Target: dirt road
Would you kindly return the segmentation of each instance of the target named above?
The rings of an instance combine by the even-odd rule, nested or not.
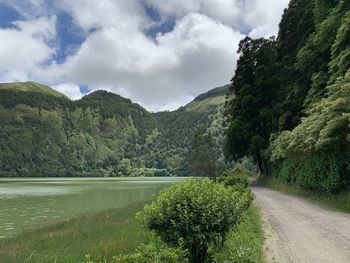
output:
[[[256,202],[261,207],[265,222],[266,228],[266,252],[268,263],[272,262],[285,263],[350,263],[350,215],[332,211],[319,207],[299,198],[291,196],[262,187],[254,186],[253,189],[256,196]]]

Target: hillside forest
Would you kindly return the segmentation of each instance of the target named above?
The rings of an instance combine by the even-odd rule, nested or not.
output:
[[[277,38],[263,39],[252,39],[248,37],[241,41],[238,50],[240,56],[230,90],[236,96],[228,100],[225,111],[228,129],[226,134],[225,151],[227,158],[235,160],[247,155],[253,156],[261,174],[277,177],[285,182],[316,192],[335,193],[348,188],[350,181],[349,151],[350,139],[350,2],[346,0],[292,0],[282,17]]]
[[[170,112],[150,113],[140,106],[118,95],[104,91],[96,91],[84,97],[80,100],[74,101],[46,86],[32,82],[22,83],[0,84],[0,177],[42,177],[81,176],[183,176],[190,175],[189,160],[195,133],[212,138],[210,149],[217,153],[215,160],[215,167],[225,167],[221,146],[223,142],[222,113],[228,87],[217,88],[199,96],[192,102],[176,111]]]

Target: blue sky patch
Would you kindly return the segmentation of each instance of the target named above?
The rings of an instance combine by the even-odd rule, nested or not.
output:
[[[22,18],[21,14],[19,13],[13,8],[3,4],[0,4],[0,28],[14,28],[16,27],[12,24],[14,21],[21,20]]]
[[[159,12],[153,7],[143,2],[142,3],[142,4],[145,10],[147,15],[154,21],[159,21],[161,20],[161,16]]]
[[[65,62],[67,56],[75,53],[78,47],[86,40],[86,36],[81,28],[75,25],[74,21],[71,15],[67,13],[62,13],[57,15],[56,29],[58,34],[57,41],[57,54],[55,58],[57,63],[61,63]]]
[[[165,33],[173,31],[173,30],[175,26],[175,20],[173,19],[168,18],[167,20],[163,21],[161,16],[159,12],[154,7],[143,2],[142,3],[142,4],[144,8],[147,15],[155,22],[156,22],[156,25],[152,27],[144,33],[149,37],[155,39],[158,33],[164,34]]]
[[[162,23],[157,26],[153,27],[146,32],[146,35],[154,39],[157,35],[159,33],[163,34],[166,33],[173,31],[174,28],[176,23],[175,22],[174,20],[169,20],[167,21]]]
[[[91,92],[91,90],[88,86],[84,85],[80,85],[80,92],[85,95],[85,94],[89,94],[87,93]]]

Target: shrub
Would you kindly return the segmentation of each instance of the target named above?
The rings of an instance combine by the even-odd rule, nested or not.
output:
[[[248,178],[250,175],[248,171],[243,167],[239,165],[237,165],[233,171],[226,172],[219,178],[219,182],[224,184],[226,186],[242,185],[244,187],[248,187],[249,183],[249,179]]]
[[[297,179],[297,183],[301,186],[308,189],[322,192],[331,193],[336,193],[344,188],[347,180],[346,161],[344,157],[340,154],[334,153],[329,154],[325,153],[323,154],[316,154],[309,157],[304,160],[300,161],[300,167],[299,174]]]
[[[209,246],[217,237],[221,237],[224,241],[226,235],[238,222],[243,211],[251,201],[251,195],[236,192],[231,188],[226,188],[223,184],[218,184],[208,179],[192,179],[180,184],[174,185],[162,191],[156,200],[153,201],[150,205],[146,205],[144,211],[139,215],[146,227],[153,231],[165,242],[171,246],[177,246],[182,245],[189,253],[191,262],[204,262],[208,255],[208,250]]]
[[[349,180],[349,176],[346,167],[346,160],[343,154],[334,152],[330,153],[323,153],[306,156],[302,159],[298,158],[283,161],[279,170],[279,176],[286,182],[292,182],[306,189],[319,192],[332,193],[336,193],[345,188]]]

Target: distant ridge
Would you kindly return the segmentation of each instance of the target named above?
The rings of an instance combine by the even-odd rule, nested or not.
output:
[[[195,101],[199,101],[204,100],[208,98],[217,97],[226,96],[228,93],[229,89],[229,85],[225,85],[225,86],[215,88],[209,91],[198,96],[193,100]]]
[[[217,107],[221,105],[224,105],[229,89],[229,85],[226,85],[222,87],[215,88],[205,93],[198,96],[191,102],[185,106],[179,109],[183,110],[188,111],[193,111],[206,112],[211,107]]]
[[[67,96],[47,86],[34,82],[28,81],[30,82],[25,82],[5,83],[0,83],[0,90],[14,90],[26,92],[37,92],[51,95],[57,97],[63,97],[69,99]]]
[[[175,111],[161,112],[157,113],[149,112],[141,106],[122,96],[102,90],[95,91],[90,93],[79,100],[72,100],[44,85],[32,82],[0,84],[0,170],[0,177],[42,177],[87,176],[184,176],[191,175],[188,164],[194,131],[213,134],[215,138],[215,151],[220,152],[222,147],[224,129],[221,114],[223,110],[227,88],[217,88],[202,95],[187,105]]]

